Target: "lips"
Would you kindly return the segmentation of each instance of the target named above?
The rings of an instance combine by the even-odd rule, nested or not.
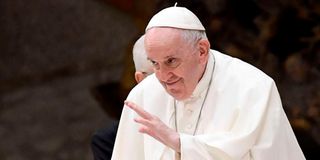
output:
[[[177,80],[172,82],[165,82],[166,85],[169,86],[173,85],[180,81],[180,79]]]

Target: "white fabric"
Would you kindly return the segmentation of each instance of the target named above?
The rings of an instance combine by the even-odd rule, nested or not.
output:
[[[193,95],[188,99],[177,103],[179,132],[181,140],[181,160],[222,160],[237,159],[246,160],[304,160],[305,158],[299,146],[282,107],[280,98],[277,89],[273,80],[262,72],[254,67],[238,59],[223,54],[216,51],[211,50],[207,67],[204,76],[199,83],[195,90]],[[170,160],[175,159],[175,152],[161,143],[149,136],[138,132],[139,125],[132,120],[138,115],[125,106],[121,118],[117,135],[112,160]],[[154,75],[151,75],[135,87],[130,93],[127,99],[134,102],[152,114],[157,116],[170,127],[174,128],[174,117],[173,98],[163,88]],[[192,135],[194,128],[210,77],[213,64],[213,58],[212,53],[215,56],[216,62],[211,86],[201,116],[198,129],[195,136]]]
[[[204,31],[205,29],[200,21],[195,14],[191,12],[191,11],[184,7],[170,7],[162,10],[153,16],[149,22],[146,28],[146,31],[151,28],[154,27],[170,27],[184,29],[195,30],[199,30]]]

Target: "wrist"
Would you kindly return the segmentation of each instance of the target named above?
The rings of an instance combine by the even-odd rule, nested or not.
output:
[[[175,132],[174,133],[171,138],[172,138],[171,142],[173,142],[172,147],[176,152],[180,153],[181,148],[180,150],[181,145],[180,138],[180,137],[179,133]]]

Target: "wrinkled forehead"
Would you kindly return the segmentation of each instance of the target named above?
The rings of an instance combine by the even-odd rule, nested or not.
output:
[[[146,50],[161,49],[169,50],[173,48],[178,45],[181,45],[182,43],[182,38],[181,33],[178,29],[170,28],[158,27],[160,28],[153,28],[147,31],[146,35],[145,44]]]
[[[180,40],[181,38],[181,33],[178,29],[167,27],[155,27],[157,28],[152,28],[147,31],[146,34],[145,44],[154,43],[160,44],[159,45],[168,43],[174,41]]]
[[[165,27],[159,27],[157,28],[152,28],[147,31],[145,39],[145,46],[147,54],[149,59],[154,60],[164,60],[173,57],[177,58],[182,57],[191,49],[182,37],[181,32],[182,34],[181,30],[173,28]]]

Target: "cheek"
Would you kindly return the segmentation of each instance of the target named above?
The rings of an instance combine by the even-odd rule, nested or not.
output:
[[[190,79],[192,79],[197,76],[198,70],[197,65],[188,65],[184,66],[184,68],[181,73],[182,76],[183,74],[183,77]]]
[[[201,73],[199,66],[199,64],[195,65],[189,65],[189,67],[185,67],[186,71],[185,69],[183,76],[185,80],[185,83],[188,83],[188,85],[194,85],[196,83],[197,85],[198,81],[198,80],[201,75],[199,74],[201,74],[200,71]]]

